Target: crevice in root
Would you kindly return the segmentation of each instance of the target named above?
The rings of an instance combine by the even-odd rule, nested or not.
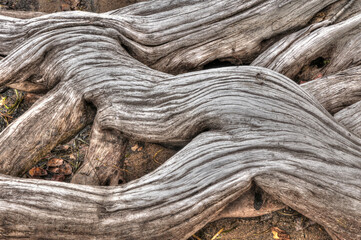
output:
[[[254,186],[254,209],[256,210],[260,210],[262,208],[264,201],[263,190],[255,185]]]
[[[321,78],[324,76],[326,68],[330,62],[330,55],[328,54],[324,54],[320,56],[315,58],[309,62],[310,63],[304,65],[299,72],[294,78],[294,81],[299,84],[305,83],[316,79]]]
[[[0,88],[0,92],[1,94],[4,93],[9,90],[9,87],[5,86],[1,87]],[[0,132],[1,132],[1,131],[0,130]]]
[[[308,25],[309,25],[323,21],[328,20],[332,21],[332,23],[336,23],[344,20],[349,17],[349,13],[347,12],[354,3],[354,0],[344,0],[340,1],[337,1],[334,3],[327,6],[314,15],[314,17],[309,21]]]
[[[238,65],[230,62],[231,61],[226,61],[218,59],[216,59],[208,63],[203,66],[203,69],[209,69],[225,67],[233,66],[237,66]]]
[[[286,207],[284,204],[278,201],[254,183],[253,183],[249,190],[244,193],[237,199],[229,204],[219,215],[216,219],[229,218],[244,218],[257,217],[269,214],[277,211]]]
[[[293,28],[289,29],[283,32],[276,34],[273,35],[268,38],[262,40],[259,45],[261,50],[260,49],[260,54],[256,54],[258,55],[251,61],[254,61],[258,56],[265,51],[274,44],[287,36],[299,31],[304,28],[308,26],[308,24],[304,26],[300,26]]]
[[[130,46],[127,46],[127,44],[123,43],[121,39],[119,39],[120,45],[122,49],[132,57],[136,59],[137,59],[137,58],[136,54],[135,54]]]
[[[319,57],[315,59],[311,61],[312,62],[308,65],[311,67],[315,66],[320,69],[321,68],[325,67],[329,62],[329,60],[322,57]]]
[[[344,0],[342,1],[337,1],[337,2],[325,7],[313,16],[313,18],[311,18],[307,25],[309,25],[323,21],[327,19],[330,19],[335,13],[335,11],[339,11],[338,8],[339,8],[345,4],[349,0]]]
[[[31,107],[32,103],[27,102],[29,101],[23,102],[24,98],[30,99],[29,98],[29,94],[19,91],[10,88],[5,86],[6,87],[0,87],[0,133],[13,121]]]

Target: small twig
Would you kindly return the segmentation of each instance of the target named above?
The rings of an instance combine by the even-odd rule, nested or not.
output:
[[[80,138],[75,139],[87,145],[91,145],[89,143]]]
[[[162,149],[158,151],[154,154],[153,158],[153,162],[154,160],[157,164],[161,165],[161,163],[156,160],[156,156],[161,152],[164,150]]]
[[[212,240],[214,240],[223,232],[224,228],[223,228],[217,232],[211,239]]]
[[[197,240],[203,240],[197,236],[195,234],[191,236]]]

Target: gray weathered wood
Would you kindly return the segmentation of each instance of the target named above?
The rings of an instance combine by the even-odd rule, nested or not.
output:
[[[341,123],[350,129],[352,129],[353,133],[357,134],[357,135],[361,136],[361,128],[360,117],[361,103],[360,101],[346,108],[335,114],[335,118]]]
[[[34,12],[22,11],[4,10],[0,9],[0,15],[16,18],[23,19],[25,19],[37,17],[44,15],[45,15],[45,13],[39,12]]]
[[[329,112],[333,114],[346,107],[360,101],[361,84],[361,66],[357,66],[343,71],[340,71],[335,74],[331,75],[312,81],[302,84],[303,89],[304,89],[315,97]]]
[[[361,35],[361,13],[354,16],[337,24],[332,24],[332,20],[327,20],[313,24],[295,33],[288,35],[276,43],[261,54],[252,62],[252,65],[266,67],[286,75],[293,79],[301,70],[304,66],[310,63],[317,58],[322,57],[329,62],[326,67],[322,70],[322,75],[329,75],[348,68],[359,65],[361,61],[360,55]]]
[[[189,1],[149,1],[137,4],[116,11],[108,12],[109,22],[103,14],[102,25],[119,28],[121,41],[137,59],[161,71],[177,73],[196,68],[216,59],[224,59],[239,63],[251,63],[267,46],[262,47],[263,42],[273,42],[287,33],[305,27],[315,14],[327,6],[338,1],[334,0],[316,1],[263,0],[241,1]],[[3,46],[0,50],[3,54],[13,48],[14,44],[23,40],[30,31],[34,33],[34,28],[50,25],[51,20],[43,21],[38,20],[36,24],[27,24],[28,21],[18,22],[17,27],[4,41],[0,31],[0,40]],[[70,13],[63,13],[64,18],[70,18]],[[93,20],[97,20],[97,15],[93,15]],[[81,16],[86,17],[87,13],[81,13]],[[4,45],[10,39],[9,45]],[[18,35],[15,40],[13,35]],[[114,17],[118,21],[113,21]]]
[[[122,178],[122,165],[121,158],[124,157],[125,151],[125,145],[120,133],[112,130],[104,130],[100,129],[96,119],[92,127],[90,146],[84,159],[84,162],[78,171],[76,172],[71,181],[72,183],[92,185],[118,185]]]
[[[124,112],[123,118],[118,120],[123,123],[123,131],[134,128],[126,134],[146,139],[151,135],[155,141],[183,139],[184,131],[200,132],[199,123],[211,130],[197,136],[189,144],[157,170],[134,182],[115,188],[78,187],[73,185],[56,183],[45,183],[32,180],[14,180],[9,177],[2,176],[2,201],[8,214],[4,218],[5,222],[11,222],[12,226],[6,229],[21,229],[22,215],[27,224],[33,215],[39,219],[26,232],[29,236],[40,237],[43,231],[51,229],[59,236],[70,237],[76,234],[105,234],[109,237],[142,238],[146,237],[168,239],[187,237],[219,213],[226,205],[248,189],[252,180],[267,191],[279,197],[285,203],[325,226],[333,236],[346,239],[359,238],[359,209],[361,204],[359,187],[360,161],[360,140],[336,123],[314,99],[287,78],[266,69],[245,67],[232,68],[191,73],[164,80],[150,92],[159,94],[157,100],[142,103],[142,94],[132,100],[137,100],[139,111]],[[178,124],[177,128],[186,129],[181,132],[168,131],[166,127],[162,133],[151,125],[157,125],[163,120],[163,126]],[[190,114],[182,109],[192,109],[193,120],[177,122],[183,114]],[[47,203],[38,210],[40,199],[46,199]],[[37,210],[43,212],[44,218],[38,218]],[[178,102],[178,107],[171,111],[174,102]],[[59,206],[58,201],[64,201],[68,204]],[[31,194],[33,201],[23,197]],[[136,121],[126,121],[131,116]],[[42,226],[41,232],[35,226]],[[50,227],[45,222],[53,222]],[[58,228],[53,230],[54,222]],[[122,103],[113,103],[120,107]],[[168,111],[162,111],[163,105]],[[277,184],[269,184],[277,180]]]
[[[279,44],[278,39],[290,32],[303,31],[312,17],[323,8],[338,1],[271,1],[197,1],[147,2],[105,14],[78,12],[53,14],[26,20],[0,16],[0,54],[9,55],[0,62],[0,85],[6,85],[29,91],[49,92],[24,115],[15,121],[0,134],[1,149],[0,154],[0,172],[17,176],[23,173],[35,161],[58,143],[73,135],[94,119],[94,107],[97,115],[92,141],[94,153],[88,152],[88,160],[93,159],[115,146],[119,146],[116,134],[141,140],[185,147],[154,172],[122,186],[108,187],[84,186],[24,179],[0,175],[0,233],[5,237],[55,238],[162,239],[185,239],[207,223],[223,214],[226,206],[243,196],[254,182],[272,196],[324,226],[334,239],[361,239],[360,211],[361,205],[360,177],[361,171],[361,140],[335,120],[314,97],[286,77],[271,70],[259,67],[235,67],[187,73],[175,76],[169,74],[197,68],[215,59],[232,59],[239,62],[250,62],[269,47],[264,42]],[[338,22],[325,23],[319,28],[320,34],[331,34],[333,29],[349,34],[353,42],[357,42],[360,15],[356,12]],[[343,70],[351,77],[358,62],[337,67],[325,75]],[[350,49],[340,44],[339,56]],[[339,111],[341,106],[328,103],[333,111]],[[113,151],[112,159],[118,160],[119,154]],[[356,87],[348,91],[354,96]],[[308,89],[318,89],[310,83]],[[331,96],[331,91],[319,96]],[[167,72],[162,73],[145,65]],[[355,98],[347,104],[360,100]],[[286,54],[284,60],[291,59]]]

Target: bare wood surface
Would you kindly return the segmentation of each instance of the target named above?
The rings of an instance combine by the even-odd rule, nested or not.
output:
[[[0,164],[1,172],[16,176],[24,174],[31,166],[39,160],[59,143],[65,141],[73,136],[82,129],[89,124],[92,120],[93,111],[87,107],[79,97],[74,95],[64,87],[50,92],[35,104],[36,105],[17,119],[2,132],[0,136],[0,142],[4,143],[0,147],[1,157]],[[67,91],[67,97],[63,97],[64,91]],[[23,129],[29,129],[26,131]]]
[[[124,157],[126,142],[117,131],[102,130],[99,126],[96,120],[95,120],[92,127],[91,137],[91,142],[83,163],[81,167],[72,178],[72,183],[91,185],[106,185],[110,186],[117,185],[122,181],[123,170],[122,169],[123,165],[121,161]]]
[[[77,239],[81,236],[132,239],[185,239],[208,222],[218,217],[227,205],[246,193],[254,182],[272,196],[324,226],[334,239],[357,239],[361,237],[360,215],[361,201],[359,176],[361,172],[360,154],[361,140],[335,120],[312,96],[284,76],[265,68],[253,67],[238,67],[189,73],[175,76],[153,70],[145,65],[172,73],[197,68],[212,60],[232,58],[242,62],[250,61],[267,48],[259,47],[263,40],[269,39],[277,45],[279,37],[290,31],[302,31],[317,12],[337,1],[250,1],[235,5],[222,3],[184,2],[173,1],[171,5],[155,1],[100,15],[80,12],[53,14],[27,20],[21,20],[0,16],[0,53],[8,56],[0,62],[0,84],[26,90],[48,92],[25,116],[16,121],[0,134],[0,141],[14,143],[12,147],[2,149],[0,156],[0,173],[19,175],[34,161],[57,143],[75,134],[94,117],[92,107],[96,108],[97,118],[93,136],[93,146],[110,146],[107,131],[120,132],[124,136],[141,140],[185,147],[154,172],[123,186],[106,188],[57,183],[46,183],[33,180],[23,180],[1,175],[0,213],[3,217],[0,232],[5,237],[25,237],[42,238],[51,230],[58,237]],[[359,14],[352,13],[349,18],[316,29],[320,35],[335,32],[349,34],[353,44],[358,41]],[[340,70],[348,71],[359,64],[355,62],[337,67],[325,74],[336,74]],[[42,130],[36,120],[44,114],[50,117],[44,121],[47,125]],[[252,16],[252,12],[268,9],[264,19]],[[341,56],[355,47],[351,44],[351,48],[340,46],[340,51],[334,51]],[[56,137],[44,135],[50,129],[56,129]],[[22,140],[27,147],[19,150],[17,139]],[[88,152],[89,159],[102,152]],[[48,96],[55,101],[49,105],[45,104]],[[232,45],[242,38],[245,44]],[[329,104],[337,112],[342,107]],[[278,17],[276,22],[269,21],[270,16]],[[70,105],[75,105],[75,112],[69,112]],[[344,105],[351,104],[358,100],[354,98]],[[33,124],[38,131],[29,130]],[[70,119],[73,123],[63,127]],[[12,166],[9,159],[17,164]]]
[[[251,1],[228,1],[220,3],[219,1],[184,1],[180,3],[176,1],[170,2],[152,1],[135,4],[119,10],[108,13],[108,17],[121,18],[117,24],[120,29],[122,42],[128,49],[132,56],[158,70],[173,73],[178,73],[199,67],[216,59],[227,59],[240,64],[250,63],[265,49],[261,47],[263,41],[272,42],[288,32],[305,27],[315,14],[330,4],[337,2],[336,0],[319,1],[253,0]],[[29,27],[36,28],[36,26],[19,22],[16,29],[17,41],[21,41],[21,35],[30,31]],[[3,47],[0,52],[6,52],[13,47]],[[49,21],[39,22],[39,26],[51,23]],[[107,21],[103,15],[102,21],[105,25]],[[0,38],[3,44],[7,42]],[[263,14],[255,14],[257,11]]]
[[[335,118],[342,124],[346,126],[350,129],[352,129],[353,133],[357,134],[357,135],[361,136],[361,130],[360,117],[361,103],[360,101],[346,108],[335,114]]]
[[[0,10],[0,15],[6,16],[14,18],[25,19],[37,17],[44,15],[45,15],[45,13],[39,12],[34,12],[22,11],[4,10]]]
[[[312,81],[301,85],[303,89],[310,93],[312,95],[321,103],[323,107],[331,113],[336,113],[334,116],[337,121],[342,124],[353,133],[361,137],[361,126],[360,115],[361,111],[360,90],[360,67],[354,67],[329,76]],[[284,208],[285,205],[266,194],[263,198],[264,199],[262,208],[258,210],[254,208],[255,196],[252,191],[248,191],[239,198],[233,202],[225,209],[221,212],[219,218],[228,217],[253,217],[262,215]],[[341,109],[341,111],[336,112]]]
[[[161,221],[171,221],[178,235],[180,231],[186,235],[206,223],[199,220],[214,218],[226,205],[248,189],[251,180],[256,176],[257,184],[268,192],[271,187],[268,183],[278,179],[283,181],[271,186],[275,188],[271,195],[277,195],[283,202],[324,225],[335,236],[342,231],[342,236],[358,237],[357,220],[360,216],[356,210],[360,206],[357,176],[360,172],[359,153],[360,140],[340,126],[329,116],[317,102],[289,80],[268,70],[259,68],[239,67],[222,70],[207,71],[182,75],[165,80],[153,93],[163,88],[169,90],[154,104],[139,105],[143,108],[141,112],[153,112],[151,116],[140,116],[132,111],[123,115],[134,114],[135,122],[123,120],[123,131],[141,125],[146,126],[161,120],[169,119],[163,124],[173,126],[177,118],[168,118],[166,113],[171,111],[149,111],[161,107],[164,99],[170,98],[167,108],[173,100],[182,101],[196,89],[206,89],[208,85],[219,90],[209,92],[210,97],[195,92],[190,102],[184,101],[184,107],[198,113],[192,121],[180,122],[177,128],[193,128],[190,132],[201,131],[194,128],[208,115],[205,125],[214,130],[199,135],[177,154],[153,173],[124,186],[107,190],[113,200],[104,204],[110,215],[122,214],[122,221],[118,217],[112,220],[104,216],[111,223],[112,229],[119,229],[123,236],[131,238],[150,236],[155,237],[176,237],[168,234],[174,231],[166,231],[167,235],[159,235],[162,231],[150,224],[149,229],[143,225],[151,220],[159,226]],[[148,192],[146,206],[150,206],[137,219],[143,228],[141,232],[135,228],[130,231],[121,230],[121,226],[136,226],[134,212],[126,209],[133,209],[142,205],[137,194]],[[172,129],[160,133],[152,128],[141,129],[145,139],[151,134],[157,142],[167,137],[172,141],[183,138],[184,130],[175,134]],[[3,201],[12,202],[16,190],[11,186],[2,188],[11,190],[13,194],[4,194]],[[349,222],[346,234],[341,225],[333,224],[331,218]],[[187,221],[168,218],[169,214],[190,216]],[[176,200],[179,209],[172,207],[173,211],[169,213],[169,206],[166,202]],[[128,213],[132,223],[124,222],[122,209]],[[142,133],[133,131],[127,133],[135,137],[142,137]],[[6,219],[16,217],[20,221],[15,209]],[[334,180],[339,178],[340,187],[335,191]],[[216,188],[222,199],[214,197],[214,192],[210,190]],[[297,181],[291,182],[292,186],[287,185],[287,179],[296,177]],[[327,200],[327,207],[319,205],[322,198]],[[331,163],[338,166],[337,170],[326,166]],[[259,97],[260,92],[267,100],[267,105]],[[188,113],[178,108],[178,116]],[[308,181],[295,187],[296,182],[301,180]],[[276,137],[272,128],[283,134]],[[346,201],[350,204],[340,206],[339,201]],[[83,187],[94,193],[99,191],[88,187]],[[216,76],[217,81],[209,81],[212,75]],[[307,124],[299,121],[304,118],[308,119]],[[158,121],[149,121],[149,117],[152,117]],[[305,157],[311,163],[305,165]],[[342,214],[334,209],[342,208]],[[262,79],[256,78],[257,74],[261,74]],[[71,220],[61,218],[69,224]],[[183,204],[194,207],[187,209]],[[198,84],[203,87],[194,87],[193,84]],[[173,177],[169,172],[178,173]],[[197,95],[203,97],[195,101]],[[36,207],[32,206],[32,211],[36,211]],[[279,189],[281,183],[286,185]],[[6,200],[9,195],[12,201]],[[161,197],[159,190],[165,195]],[[305,194],[311,190],[313,194]],[[61,187],[66,189],[69,184]],[[165,88],[165,84],[172,84]],[[299,167],[303,170],[295,171]],[[231,88],[225,87],[230,84]],[[328,131],[322,130],[327,127]]]
[[[329,75],[337,72],[360,64],[360,54],[358,46],[361,44],[361,13],[348,19],[333,25],[331,20],[327,20],[313,24],[299,31],[287,36],[276,43],[261,54],[252,62],[252,65],[266,67],[281,73],[293,79],[300,71],[302,67],[321,56],[330,63],[322,70],[322,75]]]
[[[335,74],[331,75],[302,84],[302,88],[311,94],[332,114],[336,113],[341,110],[359,101],[360,101],[361,84],[361,65],[342,71],[340,71]]]

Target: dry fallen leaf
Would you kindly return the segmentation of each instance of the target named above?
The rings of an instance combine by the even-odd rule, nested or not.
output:
[[[323,76],[321,73],[317,75],[314,79],[322,78]]]
[[[132,147],[131,148],[132,151],[137,151],[139,148],[138,144],[137,144]]]
[[[64,162],[63,159],[55,158],[50,159],[47,163],[47,166],[50,167],[57,167],[61,166]]]
[[[47,171],[46,170],[39,167],[33,167],[33,168],[29,170],[29,175],[32,177],[38,177],[45,176],[47,175]]]
[[[42,96],[38,94],[26,93],[24,97],[24,101],[28,103],[28,104],[32,104],[36,102],[36,101]]]
[[[64,165],[63,164],[60,168],[60,172],[65,175],[71,175],[72,173],[72,167],[70,166],[71,165],[65,162]]]
[[[47,169],[49,170],[48,171],[52,173],[60,173],[60,168],[56,167],[51,167]]]
[[[273,234],[273,238],[279,240],[290,240],[290,236],[283,230],[277,227],[272,227],[271,229]]]
[[[56,174],[58,175],[54,175],[51,179],[51,180],[56,181],[64,181],[65,179],[65,178],[64,174]]]
[[[69,150],[70,148],[70,146],[66,144],[64,145],[59,146],[60,150],[65,151]]]

